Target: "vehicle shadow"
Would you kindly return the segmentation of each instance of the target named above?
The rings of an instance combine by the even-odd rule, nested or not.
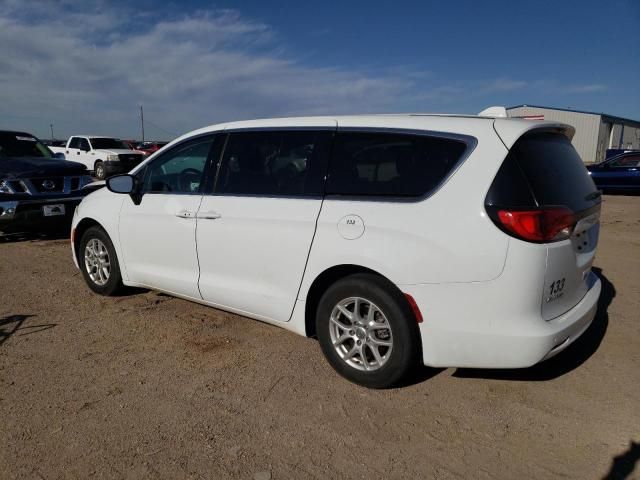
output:
[[[562,352],[546,361],[525,369],[474,369],[460,368],[455,371],[453,376],[461,378],[480,378],[519,381],[547,381],[561,376],[577,368],[596,352],[605,335],[609,323],[608,308],[616,294],[616,289],[599,268],[594,267],[592,271],[599,277],[602,283],[602,289],[595,317],[591,325],[584,334]]]
[[[419,384],[431,379],[447,369],[445,368],[440,368],[428,367],[424,365],[418,365],[404,378],[397,384],[392,388],[403,388]]]
[[[43,331],[58,326],[54,323],[50,324],[30,325],[24,325],[28,319],[37,316],[35,315],[25,315],[17,314],[15,315],[10,315],[0,318],[0,346],[18,331],[21,330],[27,330],[26,332],[22,332],[18,335],[26,335]]]
[[[68,240],[70,233],[68,229],[53,229],[55,230],[35,231],[29,231],[13,233],[0,233],[0,243],[13,243],[29,241],[48,240]]]
[[[609,471],[603,478],[603,480],[623,480],[630,477],[634,470],[637,462],[640,460],[640,444],[633,441],[631,441],[627,450],[621,455],[614,457]]]

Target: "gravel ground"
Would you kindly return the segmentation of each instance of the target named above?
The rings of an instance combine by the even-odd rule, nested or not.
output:
[[[377,392],[352,385],[335,374],[323,359],[318,343],[261,323],[153,292],[139,292],[112,299],[91,294],[73,265],[66,239],[0,239],[0,478],[194,478],[282,479],[287,478],[640,478],[640,422],[640,197],[608,196],[604,200],[602,236],[595,265],[605,284],[597,319],[584,336],[563,354],[534,368],[515,371],[422,369],[407,387]]]

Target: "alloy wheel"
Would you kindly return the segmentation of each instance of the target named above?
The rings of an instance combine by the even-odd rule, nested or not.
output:
[[[84,254],[84,261],[86,270],[90,278],[96,285],[101,286],[105,285],[109,279],[111,270],[109,253],[104,243],[99,238],[92,238],[86,243]]]
[[[361,297],[351,297],[342,300],[335,305],[330,316],[330,335],[332,344],[336,352],[342,360],[350,366],[358,370],[367,371],[377,370],[386,364],[391,355],[393,347],[393,339],[390,325],[384,313],[373,302]]]

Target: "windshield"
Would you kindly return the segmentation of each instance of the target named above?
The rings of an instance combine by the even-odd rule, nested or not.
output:
[[[112,138],[91,138],[90,141],[93,149],[119,149],[130,150],[130,147],[122,141],[118,139]]]
[[[32,157],[51,158],[53,155],[51,151],[36,138],[28,134],[16,132],[0,132],[0,158],[15,157]]]

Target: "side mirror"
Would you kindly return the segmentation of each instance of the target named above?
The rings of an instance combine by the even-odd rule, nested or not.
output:
[[[133,194],[135,184],[133,176],[126,174],[118,175],[111,177],[106,180],[106,185],[109,190],[115,193],[128,194]]]
[[[53,154],[53,158],[59,159],[62,160],[66,160],[66,157],[64,153],[62,152],[58,152]]]

